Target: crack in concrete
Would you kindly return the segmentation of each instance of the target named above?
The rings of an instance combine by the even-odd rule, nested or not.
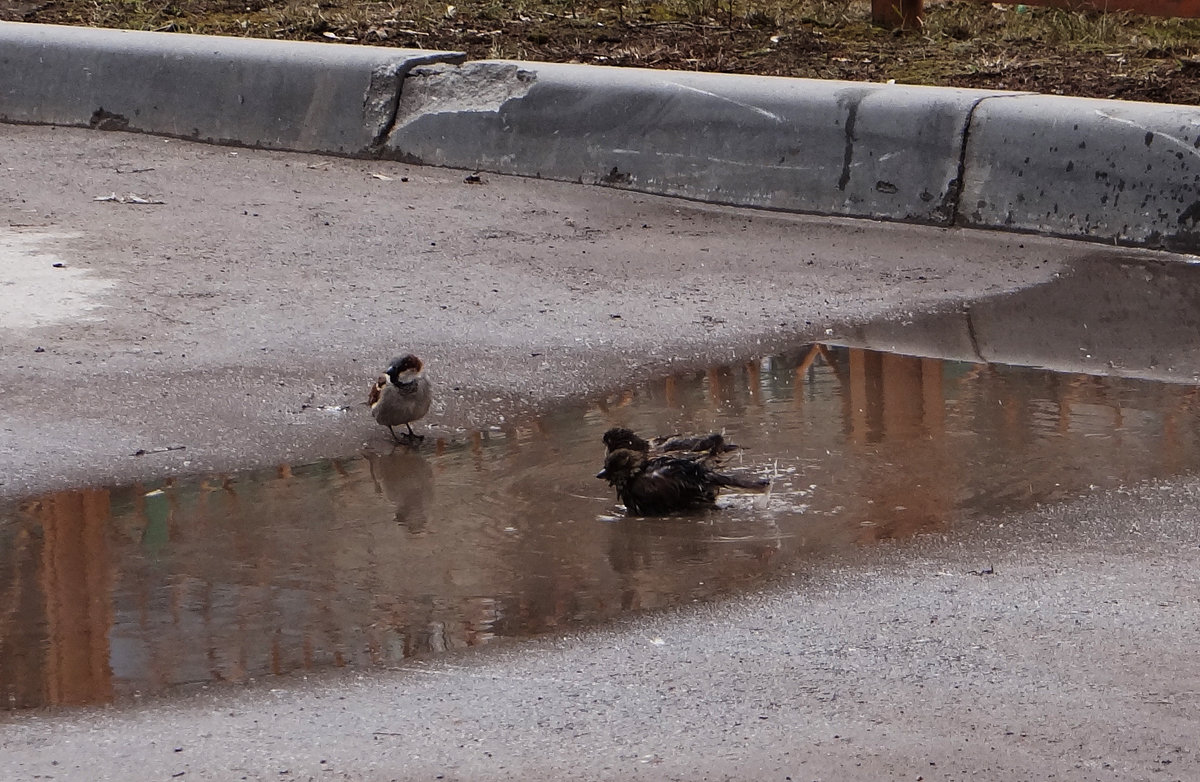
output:
[[[372,73],[368,90],[364,98],[364,117],[378,129],[368,149],[364,151],[371,157],[381,157],[387,138],[396,125],[408,78],[416,69],[443,64],[453,68],[465,61],[465,54],[456,53],[451,55],[434,54],[424,61],[415,61],[410,58],[378,67]]]
[[[476,62],[459,65],[438,64],[413,68],[405,80],[391,131],[399,129],[428,114],[467,112],[499,112],[506,102],[526,95],[537,80],[537,74],[509,63]]]

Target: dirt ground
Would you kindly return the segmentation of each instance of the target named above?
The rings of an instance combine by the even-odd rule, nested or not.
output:
[[[906,33],[889,32],[869,25],[869,4],[863,0],[737,3],[732,0],[665,0],[609,4],[594,0],[523,0],[509,3],[475,0],[454,4],[425,0],[400,4],[350,0],[322,0],[314,4],[283,0],[162,0],[155,2],[95,2],[91,0],[0,0],[0,20],[223,34],[465,51],[471,58],[502,58],[674,69],[983,88],[1200,105],[1200,20],[1164,20],[1119,13],[1089,13],[955,0],[929,4],[923,31]]]

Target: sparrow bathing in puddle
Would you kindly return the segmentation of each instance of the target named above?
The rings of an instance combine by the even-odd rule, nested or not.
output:
[[[412,430],[410,422],[420,419],[428,412],[432,398],[432,388],[425,375],[422,361],[416,355],[409,354],[393,359],[386,369],[371,386],[367,403],[375,420],[381,425],[387,426],[397,443],[424,439]],[[408,428],[404,441],[396,433],[394,427],[403,424]]]
[[[711,464],[717,464],[723,455],[732,451],[739,450],[740,446],[726,442],[722,434],[714,433],[703,435],[671,435],[656,437],[646,440],[627,428],[612,427],[603,436],[603,441],[609,454],[621,448],[640,452],[649,456],[658,456],[667,455],[695,460],[704,460]]]
[[[698,457],[683,457],[670,455],[650,456],[645,451],[626,448],[618,448],[608,453],[603,469],[595,476],[605,480],[616,489],[620,499],[630,514],[641,516],[662,515],[714,505],[720,490],[729,488],[761,493],[769,489],[770,483],[768,479],[722,473],[712,468],[703,452]]]

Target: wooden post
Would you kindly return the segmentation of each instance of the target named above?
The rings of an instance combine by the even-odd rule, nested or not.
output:
[[[889,29],[914,30],[921,28],[923,17],[923,0],[872,0],[872,22],[876,25]]]

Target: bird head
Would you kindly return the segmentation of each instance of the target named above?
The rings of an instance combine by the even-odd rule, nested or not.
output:
[[[614,427],[606,431],[602,438],[608,452],[624,449],[645,452],[649,451],[649,443],[631,430],[621,427]]]
[[[388,366],[385,373],[392,383],[398,385],[413,382],[423,373],[423,361],[413,354],[408,354],[393,359]]]
[[[646,464],[646,457],[643,453],[625,448],[620,448],[609,453],[605,461],[604,468],[594,477],[607,480],[611,485],[620,485],[626,482],[640,469]]]

